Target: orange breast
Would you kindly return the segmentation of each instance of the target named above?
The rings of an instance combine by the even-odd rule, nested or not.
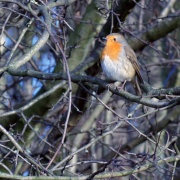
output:
[[[112,60],[113,61],[118,61],[119,53],[121,52],[121,48],[122,48],[120,43],[114,42],[107,42],[106,45],[103,50],[101,56],[101,60],[103,60],[106,55],[110,57]]]

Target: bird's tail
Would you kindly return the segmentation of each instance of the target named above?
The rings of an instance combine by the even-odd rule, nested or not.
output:
[[[141,78],[138,77],[140,76],[136,76],[132,81],[133,85],[137,95],[140,96],[142,96],[142,91],[139,85],[139,83],[144,83],[144,82],[141,76],[140,75]]]
[[[141,72],[137,73],[137,78],[135,79],[138,79],[139,83],[145,84],[144,83],[144,81],[140,73]]]

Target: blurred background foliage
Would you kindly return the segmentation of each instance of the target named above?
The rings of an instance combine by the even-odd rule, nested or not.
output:
[[[94,84],[89,82],[83,83],[80,79],[72,82],[67,80],[68,73],[71,77],[90,76],[105,79],[98,62],[103,45],[102,38],[112,32],[122,33],[135,51],[141,66],[141,72],[146,82],[155,89],[161,88],[165,89],[179,87],[180,77],[179,69],[180,59],[180,4],[179,0],[163,1],[141,0],[104,0],[98,1],[94,0],[72,0],[64,1],[56,0],[18,1],[0,0],[0,26],[1,32],[0,37],[1,41],[0,52],[0,70],[1,74],[0,85],[0,123],[1,127],[0,136],[0,171],[7,174],[7,177],[18,175],[24,176],[45,175],[57,175],[71,178],[81,176],[85,179],[96,177],[94,173],[101,174],[97,177],[106,179],[101,172],[111,172],[108,179],[178,179],[180,174],[178,161],[180,145],[179,135],[180,131],[179,120],[180,116],[179,105],[160,108],[150,107],[133,102],[129,95],[125,98],[99,86],[96,80]],[[143,97],[155,103],[178,100],[180,92],[178,88],[176,94],[159,94],[155,96],[144,93]],[[66,78],[52,78],[48,80],[43,76],[37,79],[36,72],[47,75],[65,74]],[[43,39],[46,32],[48,35],[47,40],[39,45],[38,49],[34,50],[35,45]],[[130,93],[135,94],[133,87],[127,83],[125,90]],[[51,20],[50,29],[46,21],[47,15]],[[16,70],[13,66],[21,62],[23,63]],[[31,75],[22,75],[29,70],[33,70]],[[142,169],[151,162],[153,166]],[[137,169],[137,174],[130,170]],[[165,162],[159,165],[162,159]]]

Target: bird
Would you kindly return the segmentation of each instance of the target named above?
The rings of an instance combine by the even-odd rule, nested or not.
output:
[[[133,85],[135,89],[137,94],[140,95],[142,94],[141,90],[139,86],[139,83],[144,83],[143,79],[140,72],[140,66],[137,59],[136,55],[134,51],[127,42],[123,35],[118,33],[112,33],[108,35],[107,35],[105,39],[106,40],[104,49],[102,51],[100,59],[101,63],[101,66],[104,74],[107,79],[114,82],[118,81],[122,83],[123,83],[122,88],[119,89],[123,89],[127,81],[130,81]]]

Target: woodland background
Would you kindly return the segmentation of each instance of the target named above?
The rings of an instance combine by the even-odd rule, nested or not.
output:
[[[0,179],[107,179],[148,179],[175,179],[180,179],[180,65],[180,0],[100,0],[53,0],[0,0],[0,76],[0,167]],[[131,84],[127,83],[125,90],[119,91],[113,87],[107,88],[108,83],[104,77],[99,62],[99,58],[103,47],[102,38],[113,32],[122,33],[136,53],[141,66],[141,72],[146,83],[141,85],[143,96],[137,96]]]

